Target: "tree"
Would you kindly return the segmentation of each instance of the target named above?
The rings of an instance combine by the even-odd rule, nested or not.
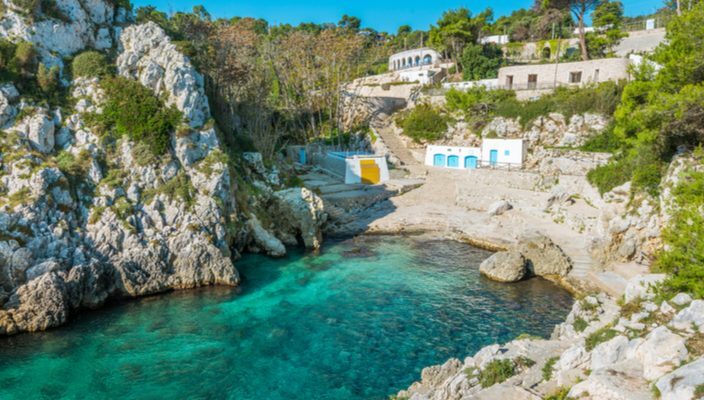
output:
[[[466,45],[476,43],[481,30],[493,17],[492,9],[487,9],[473,18],[470,11],[466,7],[453,10],[445,11],[442,16],[437,22],[437,26],[432,26],[430,32],[430,43],[439,50],[445,53],[445,56],[451,58],[460,69],[461,67],[459,60]]]
[[[412,29],[410,25],[403,25],[399,27],[396,34],[398,36],[400,36],[408,34],[412,32]]]
[[[47,95],[52,96],[58,87],[59,81],[59,75],[60,71],[58,66],[55,65],[49,68],[48,68],[42,63],[40,63],[38,68],[37,77],[37,82],[39,86],[43,93]]]
[[[503,61],[503,50],[494,44],[486,44],[484,45],[476,44],[465,47],[461,60],[463,71],[463,78],[466,80],[475,80],[496,78]]]
[[[344,14],[341,19],[338,23],[338,26],[343,29],[349,30],[355,32],[359,31],[361,24],[361,20],[357,17]]]
[[[612,1],[606,0],[596,7],[592,15],[593,26],[597,29],[597,32],[589,33],[586,36],[587,47],[590,57],[598,56],[599,57],[605,57],[613,54],[614,49],[618,44],[627,34],[621,30],[623,22],[623,4],[619,1]]]
[[[601,4],[605,0],[536,0],[536,6],[544,9],[553,7],[552,8],[571,11],[577,20],[582,59],[586,61],[589,57],[586,40],[585,25],[585,19],[588,14]]]

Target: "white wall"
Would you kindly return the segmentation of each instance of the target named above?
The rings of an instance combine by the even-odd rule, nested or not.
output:
[[[507,44],[509,41],[509,36],[507,35],[494,35],[490,36],[484,37],[479,40],[479,43],[482,44],[493,43],[499,45]]]
[[[386,183],[389,179],[389,174],[388,167],[385,156],[354,156],[346,158],[345,184],[357,184],[361,183],[361,175],[360,160],[366,160],[373,159],[380,170],[380,183]]]
[[[459,169],[464,169],[464,157],[471,156],[477,157],[478,160],[481,159],[481,148],[467,147],[445,146],[435,145],[430,145],[426,147],[425,164],[429,166],[433,166],[434,156],[437,154],[443,154],[446,161],[448,156],[455,155],[459,157]]]
[[[408,82],[418,82],[421,84],[430,84],[434,81],[433,77],[438,71],[428,69],[426,70],[421,70],[413,69],[415,70],[402,71],[398,72],[399,77],[401,81]]]
[[[582,72],[580,84],[571,84],[575,86],[582,86],[591,83],[610,81],[617,81],[621,79],[629,79],[628,69],[631,62],[626,58],[609,58],[603,59],[577,62],[554,64],[543,64],[527,65],[504,67],[499,70],[499,85],[506,85],[508,75],[513,77],[513,90],[526,90],[528,86],[528,77],[532,74],[537,75],[537,82],[534,89],[552,89],[556,80],[558,85],[570,85],[569,79],[572,72]]]
[[[497,89],[499,85],[499,79],[485,79],[483,80],[472,81],[452,82],[446,82],[442,84],[442,88],[449,89],[454,88],[460,90],[464,90],[475,87],[482,86],[488,89]]]
[[[497,162],[501,165],[505,164],[522,165],[525,158],[525,147],[523,139],[482,139],[481,158],[483,165],[489,165],[490,159],[490,154],[491,150],[498,150],[498,155]]]

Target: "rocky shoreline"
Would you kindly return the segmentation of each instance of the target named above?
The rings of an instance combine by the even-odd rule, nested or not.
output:
[[[485,347],[474,355],[463,360],[453,359],[442,365],[424,368],[420,380],[396,395],[396,399],[424,400],[479,399],[539,399],[551,398],[620,399],[651,399],[658,398],[668,400],[692,399],[701,394],[704,380],[704,300],[693,300],[684,293],[667,300],[656,299],[649,286],[663,276],[639,276],[629,282],[623,302],[617,302],[605,294],[591,295],[576,301],[565,322],[557,326],[549,339],[522,337],[502,345],[497,344]]]

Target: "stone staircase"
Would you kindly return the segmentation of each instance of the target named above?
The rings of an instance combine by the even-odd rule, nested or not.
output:
[[[383,114],[379,114],[372,123],[373,129],[387,147],[388,151],[400,161],[402,165],[408,166],[420,164],[405,145],[403,141],[397,136],[391,126],[390,116]]]

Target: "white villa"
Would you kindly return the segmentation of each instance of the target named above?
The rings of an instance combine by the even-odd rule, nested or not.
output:
[[[388,63],[389,71],[399,71],[405,69],[427,66],[435,66],[439,65],[441,58],[440,54],[435,50],[428,48],[420,48],[418,49],[409,50],[394,54],[390,57]]]
[[[425,157],[425,164],[429,166],[457,169],[474,169],[484,167],[497,168],[501,167],[506,168],[521,168],[526,157],[526,151],[527,147],[523,139],[483,139],[480,147],[459,147],[453,146],[431,145],[427,146]]]

